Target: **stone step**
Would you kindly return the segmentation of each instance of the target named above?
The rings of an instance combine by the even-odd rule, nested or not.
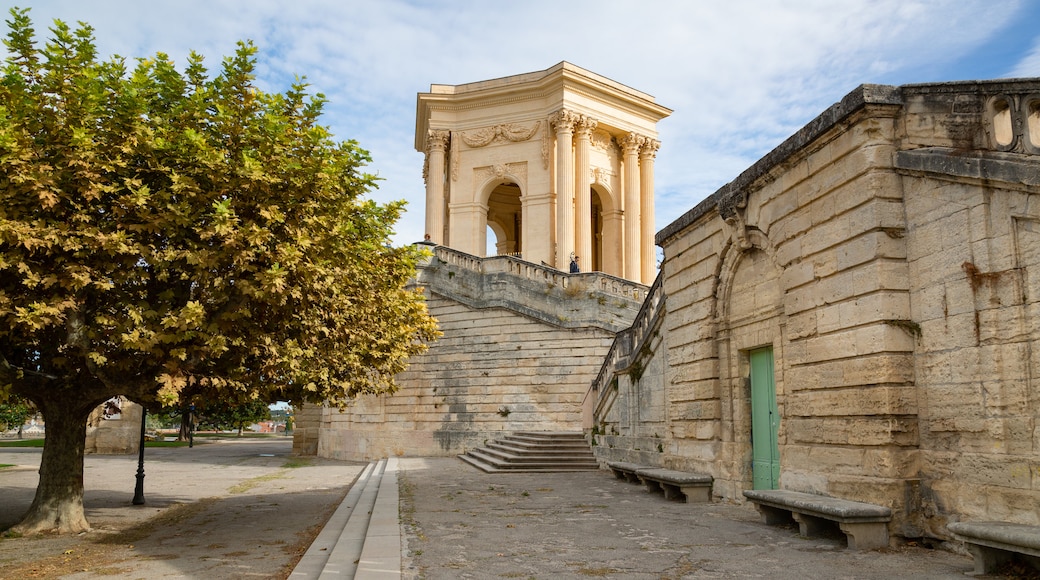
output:
[[[487,462],[472,452],[457,456],[461,460],[487,473],[557,473],[575,471],[588,471],[598,469],[598,467],[585,466],[566,463],[552,463],[520,465],[497,462]]]
[[[532,454],[543,455],[572,455],[593,457],[589,444],[579,445],[555,446],[533,445],[525,443],[519,443],[507,441],[494,441],[486,445],[486,448],[499,450],[517,455],[528,455]]]
[[[590,454],[576,454],[572,453],[560,454],[536,453],[520,454],[515,454],[505,450],[493,448],[491,446],[474,450],[482,454],[504,462],[521,464],[526,463],[543,463],[547,462],[556,463],[596,463],[595,457]]]
[[[482,448],[474,449],[465,454],[459,456],[462,460],[486,472],[554,472],[596,470],[599,466],[588,444],[580,432],[519,432],[503,436]]]

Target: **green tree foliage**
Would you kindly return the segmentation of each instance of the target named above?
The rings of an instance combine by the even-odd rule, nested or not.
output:
[[[56,20],[49,41],[38,47],[27,10],[12,10],[0,88],[0,391],[30,399],[44,415],[48,430],[36,498],[18,531],[89,529],[82,512],[82,461],[85,419],[92,408],[117,393],[153,408],[194,400],[221,401],[233,406],[254,401],[344,401],[363,393],[393,393],[395,375],[438,334],[420,293],[406,287],[421,253],[416,248],[390,246],[391,227],[403,211],[403,203],[377,204],[364,198],[376,179],[362,170],[370,157],[355,141],[336,142],[319,122],[324,100],[298,81],[283,94],[267,94],[254,86],[255,47],[243,42],[212,77],[194,52],[180,73],[163,53],[140,61],[131,71],[120,57],[98,60],[91,27],[82,23],[74,29]]]
[[[16,397],[12,397],[5,403],[0,403],[0,430],[19,429],[19,437],[21,434],[20,428],[36,413],[31,405]]]
[[[271,415],[269,405],[261,401],[253,401],[239,405],[231,406],[220,403],[210,404],[198,410],[198,429],[211,429],[220,431],[231,430],[237,430],[240,436],[245,427],[263,420],[270,419]]]

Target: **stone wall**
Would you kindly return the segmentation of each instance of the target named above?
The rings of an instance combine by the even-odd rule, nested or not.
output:
[[[508,257],[479,258],[438,246],[432,259],[421,267],[417,282],[425,287],[430,313],[437,319],[444,337],[432,343],[428,352],[409,361],[409,369],[396,378],[401,389],[392,396],[366,396],[351,402],[343,411],[330,406],[299,417],[294,441],[302,452],[314,442],[312,429],[317,425],[316,452],[320,456],[344,459],[367,459],[389,456],[442,456],[462,453],[509,432],[528,430],[581,430],[583,398],[614,338],[615,330],[629,326],[646,294],[646,287],[602,274],[568,274]]]
[[[141,405],[123,400],[121,404],[121,413],[110,419],[104,419],[104,405],[98,407],[90,416],[86,430],[85,452],[89,454],[131,454],[139,451],[141,429],[142,409]]]
[[[589,424],[622,424],[633,400],[653,400],[626,380],[633,357],[666,362],[661,384],[665,409],[630,428],[634,435],[652,430],[663,439],[658,456],[645,455],[646,441],[616,437],[596,450],[600,458],[626,458],[714,475],[716,497],[742,502],[741,491],[752,487],[749,352],[762,346],[773,349],[776,399],[779,412],[780,487],[891,506],[895,535],[945,537],[945,522],[960,519],[998,519],[1036,524],[1040,518],[1040,406],[1037,396],[1040,239],[1040,80],[896,87],[861,86],[715,194],[657,234],[664,251],[661,336],[642,347],[619,339],[591,391],[613,383],[619,392],[597,408]]]

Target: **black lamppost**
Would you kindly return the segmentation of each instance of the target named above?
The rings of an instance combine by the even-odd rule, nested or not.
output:
[[[144,465],[145,433],[146,429],[146,416],[147,412],[146,408],[142,404],[142,415],[140,433],[138,467],[136,477],[135,495],[132,501],[132,505],[145,505],[144,492],[144,476],[145,478]]]

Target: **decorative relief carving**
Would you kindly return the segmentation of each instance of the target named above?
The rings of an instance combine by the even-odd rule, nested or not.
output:
[[[741,190],[733,191],[731,190],[720,196],[717,205],[718,212],[724,223],[724,228],[734,244],[743,251],[749,249],[752,245],[748,237],[748,228],[745,214],[747,203],[747,196],[745,191]]]
[[[492,179],[502,179],[509,177],[515,180],[522,189],[526,189],[527,175],[527,162],[516,162],[514,163],[499,163],[489,166],[474,168],[474,182],[479,184]]]
[[[591,143],[594,148],[609,153],[616,153],[616,148],[610,134],[603,130],[599,130],[594,132],[591,139]]]
[[[450,160],[451,169],[450,172],[451,181],[457,181],[460,155],[459,154],[459,145],[460,139],[452,139],[451,143]]]
[[[542,156],[543,169],[548,169],[549,167],[551,146],[552,144],[550,135],[550,131],[546,130],[542,132],[541,154]]]
[[[468,146],[474,148],[483,147],[497,140],[506,140],[512,142],[521,142],[531,139],[539,129],[541,122],[537,120],[530,128],[516,123],[501,124],[467,133],[463,132],[459,134],[463,142]]]
[[[594,183],[610,187],[611,179],[615,175],[613,171],[609,169],[600,167],[595,167],[591,169],[593,181]]]

